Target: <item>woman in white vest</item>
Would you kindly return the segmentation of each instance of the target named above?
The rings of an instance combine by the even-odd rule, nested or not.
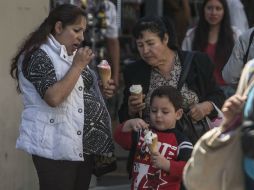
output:
[[[19,82],[17,88],[23,97],[24,108],[20,128],[20,134],[17,140],[16,147],[25,151],[32,155],[33,161],[38,174],[40,186],[40,190],[83,190],[88,189],[91,177],[95,155],[106,155],[111,156],[114,150],[114,147],[111,135],[111,120],[103,99],[112,97],[115,89],[114,80],[109,80],[107,88],[101,87],[104,97],[102,96],[95,73],[88,66],[91,61],[94,57],[92,50],[87,47],[79,48],[81,43],[84,39],[83,33],[86,29],[87,22],[85,13],[79,7],[65,4],[53,9],[41,25],[33,32],[27,38],[12,61],[10,74]]]

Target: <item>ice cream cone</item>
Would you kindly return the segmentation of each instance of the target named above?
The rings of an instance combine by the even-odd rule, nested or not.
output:
[[[102,60],[100,64],[96,67],[98,67],[99,74],[102,82],[102,84],[105,88],[108,84],[109,79],[110,81],[111,75],[111,68],[107,61],[106,60]]]
[[[148,146],[151,153],[154,153],[158,151],[158,137],[157,136],[152,139],[152,144],[149,144]]]
[[[130,93],[134,95],[139,95],[140,101],[143,102],[142,91],[142,86],[140,85],[132,85],[130,88]],[[139,117],[142,118],[142,111],[143,110],[139,111]]]
[[[144,138],[145,143],[148,145],[149,150],[151,153],[155,153],[158,152],[158,138],[157,134],[156,134],[151,131],[147,131]]]

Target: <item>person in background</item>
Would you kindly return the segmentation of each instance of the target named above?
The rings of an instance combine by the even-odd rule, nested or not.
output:
[[[227,0],[228,7],[229,9],[229,13],[230,17],[231,25],[234,26],[242,32],[240,33],[242,33],[249,29],[249,26],[246,14],[244,8],[243,4],[242,4],[241,0]]]
[[[186,32],[191,22],[191,12],[189,2],[189,0],[163,0],[163,16],[171,18],[174,24],[176,31],[178,43],[181,44],[184,38]]]
[[[112,77],[117,87],[119,86],[120,64],[120,48],[118,36],[119,36],[119,29],[117,23],[117,18],[116,7],[114,3],[113,3],[109,0],[81,0],[81,7],[84,8],[87,13],[91,15],[92,19],[89,21],[93,22],[91,28],[93,27],[97,27],[97,30],[101,30],[100,35],[96,40],[95,36],[87,36],[91,38],[92,38],[96,41],[97,40],[100,40],[105,37],[106,47],[100,47],[102,48],[100,53],[103,55],[99,55],[101,59],[107,59],[110,64],[111,64],[112,70]],[[90,39],[86,39],[87,41],[92,40]],[[97,32],[99,31],[94,31]]]
[[[192,50],[204,52],[209,56],[215,65],[214,76],[217,82],[223,90],[227,98],[234,93],[234,89],[223,80],[222,75],[222,70],[225,64],[226,64],[231,53],[236,39],[239,37],[240,31],[236,28],[231,26],[229,15],[229,12],[226,0],[204,0],[202,6],[200,10],[200,16],[197,25],[187,31],[185,38],[182,44],[182,50]]]
[[[150,17],[144,17],[138,20],[133,29],[133,35],[135,39],[138,51],[141,57],[142,58],[126,66],[123,72],[124,82],[123,102],[119,111],[119,119],[121,123],[128,119],[138,117],[140,111],[142,110],[142,119],[149,123],[149,118],[150,108],[149,104],[151,95],[154,89],[160,86],[172,86],[176,88],[180,79],[181,73],[184,68],[183,64],[188,52],[180,51],[176,44],[176,35],[170,22],[165,18],[154,16]],[[198,121],[207,116],[211,119],[217,117],[218,113],[214,108],[213,103],[220,109],[225,99],[223,92],[217,85],[213,76],[213,64],[207,55],[198,51],[194,56],[191,62],[187,78],[180,90],[183,97],[183,108],[187,110],[190,109],[189,114],[194,121]],[[143,101],[138,96],[130,94],[129,89],[132,84],[140,84],[143,88]]]
[[[241,73],[244,66],[247,61],[248,61],[254,58],[254,39],[251,39],[251,36],[254,32],[254,27],[253,27],[248,30],[239,36],[239,37],[235,44],[231,54],[228,61],[224,67],[222,71],[222,74],[223,78],[228,84],[237,85],[240,78]],[[244,61],[244,60],[245,55],[246,57],[246,62]],[[247,51],[248,47],[249,49],[248,53]]]
[[[254,1],[252,0],[241,0],[242,3],[244,7],[245,11],[248,21],[250,27],[254,27],[254,11],[253,13]]]
[[[254,109],[253,105],[254,95],[254,83],[253,79],[254,69],[254,58],[253,60],[248,61],[244,67],[242,71],[239,83],[237,89],[236,94],[227,99],[222,107],[222,111],[224,115],[224,123],[223,125],[226,130],[230,129],[231,126],[235,126],[231,124],[233,124],[239,120],[242,128],[244,129],[241,134],[242,136],[241,142],[243,151],[243,168],[245,176],[245,190],[252,190],[254,187],[254,159],[253,154],[254,156],[253,145],[253,132],[254,128],[253,124],[254,120]],[[249,135],[244,136],[246,131]],[[248,127],[248,131],[247,128],[244,127]]]
[[[140,118],[136,118],[128,120],[121,124],[114,133],[114,138],[119,145],[128,150],[130,150],[132,143],[132,131],[140,132],[135,154],[134,162],[132,168],[132,184],[131,189],[155,189],[159,190],[162,189],[179,190],[181,185],[183,169],[188,159],[190,158],[193,146],[186,136],[175,128],[177,120],[181,118],[183,112],[182,105],[182,97],[180,92],[172,86],[161,86],[153,91],[150,101],[150,125]],[[157,135],[158,141],[155,150],[149,148],[149,145],[146,141],[146,136],[149,136],[148,131],[148,129]]]
[[[112,155],[114,148],[111,132],[111,120],[105,104],[100,88],[106,98],[112,97],[115,86],[113,80],[109,80],[107,88],[99,87],[94,71],[89,68],[89,64],[94,58],[94,53],[89,47],[79,47],[84,39],[83,33],[87,28],[86,15],[81,8],[68,4],[64,4],[53,9],[37,29],[29,35],[17,52],[12,60],[10,73],[12,77],[18,81],[17,88],[22,95],[23,99],[24,109],[22,113],[19,136],[17,140],[16,147],[32,155],[33,162],[37,171],[39,180],[40,190],[83,190],[88,189],[93,169],[94,155]]]

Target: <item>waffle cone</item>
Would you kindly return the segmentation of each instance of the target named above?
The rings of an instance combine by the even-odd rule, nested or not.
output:
[[[138,94],[136,93],[131,92],[132,95],[139,95],[139,97],[141,100],[142,101],[143,101],[142,96],[142,92]]]
[[[151,153],[159,152],[158,151],[158,137],[154,137],[152,140],[152,144],[149,144],[148,146]]]
[[[132,95],[139,95],[140,101],[143,102],[142,93],[142,92],[138,94],[136,93],[131,92]],[[142,111],[143,110],[139,111],[139,117],[142,118]]]
[[[108,85],[108,81],[110,80],[111,76],[111,69],[105,68],[103,68],[99,67],[98,69],[101,80],[104,87]]]

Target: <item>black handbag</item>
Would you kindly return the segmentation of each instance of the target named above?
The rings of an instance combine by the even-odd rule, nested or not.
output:
[[[94,163],[93,174],[97,177],[99,177],[106,174],[116,170],[117,168],[117,164],[115,155],[113,154],[112,156],[100,155],[95,155],[94,159]]]
[[[192,121],[191,117],[185,112],[184,112],[181,119],[177,122],[176,128],[180,131],[184,133],[189,139],[193,145],[195,144],[200,137],[210,129],[208,124],[206,120],[207,119],[203,119],[199,121]]]
[[[190,110],[185,110],[183,114],[181,119],[178,122],[177,120],[176,128],[185,134],[193,144],[194,145],[197,141],[203,134],[209,130],[209,126],[206,119],[205,118],[199,121],[193,121],[189,115],[188,116],[188,111]],[[184,62],[180,79],[177,87],[179,91],[180,91],[187,77],[190,67],[193,57],[196,54],[193,52],[187,52],[186,58],[185,58]]]

